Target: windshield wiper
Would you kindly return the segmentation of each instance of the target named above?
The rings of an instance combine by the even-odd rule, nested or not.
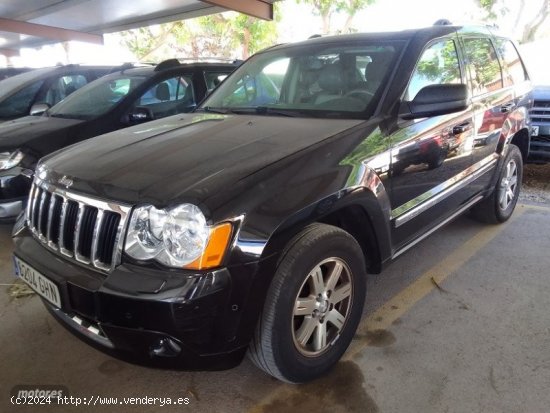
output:
[[[206,112],[211,113],[225,114],[230,113],[230,112],[231,111],[226,108],[221,108],[208,106],[204,106],[206,107],[203,107],[196,109],[196,112],[201,110]]]
[[[214,113],[227,114],[249,114],[270,115],[274,115],[292,117],[298,117],[304,114],[296,110],[281,109],[272,107],[264,106],[238,107],[215,107],[205,106],[197,110],[202,110],[206,112]]]
[[[256,113],[258,114],[275,115],[291,117],[299,117],[303,115],[302,113],[296,110],[292,110],[282,109],[264,106],[259,106],[257,107],[256,108]]]

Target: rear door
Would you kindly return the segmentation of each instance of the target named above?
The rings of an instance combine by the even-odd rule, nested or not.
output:
[[[400,128],[390,136],[392,148],[391,153],[391,184],[390,197],[392,212],[392,237],[397,248],[406,244],[441,221],[460,206],[471,194],[465,183],[469,177],[466,173],[473,163],[471,149],[473,144],[472,125],[472,113],[469,108],[462,112],[428,118],[413,120],[402,124]],[[465,83],[464,71],[459,58],[457,37],[433,40],[424,50],[409,81],[403,100],[410,102],[423,87],[435,84],[456,84]]]
[[[474,126],[475,130],[473,156],[476,167],[482,167],[496,162],[495,155],[503,125],[509,113],[514,110],[516,104],[514,99],[513,86],[509,85],[505,86],[502,74],[502,67],[494,45],[490,37],[479,34],[472,34],[462,37],[462,42],[465,59],[467,63],[467,72],[469,77],[474,115]],[[483,190],[488,184],[492,174],[486,174],[472,184],[479,190]]]

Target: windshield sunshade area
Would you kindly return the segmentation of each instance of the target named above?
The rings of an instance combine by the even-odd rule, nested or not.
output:
[[[202,105],[202,110],[223,113],[246,113],[282,116],[318,116],[348,118],[367,118],[376,104],[375,96],[381,91],[401,47],[400,43],[388,42],[371,43],[364,42],[359,45],[355,44],[336,47],[330,44],[292,47],[260,53],[245,63],[218,88]]]
[[[49,110],[49,116],[56,117],[88,120],[104,114],[112,108],[147,78],[140,76],[130,76],[117,74],[106,76],[88,84],[67,97]]]

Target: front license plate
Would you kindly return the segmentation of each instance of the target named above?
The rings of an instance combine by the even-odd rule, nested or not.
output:
[[[24,281],[37,293],[51,303],[60,308],[61,306],[61,302],[59,290],[57,286],[47,278],[18,258],[19,257],[13,256],[16,275]]]
[[[531,129],[531,136],[538,136],[539,134],[539,126],[532,126]]]

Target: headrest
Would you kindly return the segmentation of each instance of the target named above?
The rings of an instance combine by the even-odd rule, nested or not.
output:
[[[336,94],[341,92],[344,87],[343,71],[340,65],[336,63],[337,64],[333,64],[327,65],[321,70],[318,81],[319,86],[324,90]]]
[[[155,94],[157,99],[161,101],[166,101],[170,100],[170,93],[168,84],[165,82],[161,82],[156,88]]]

